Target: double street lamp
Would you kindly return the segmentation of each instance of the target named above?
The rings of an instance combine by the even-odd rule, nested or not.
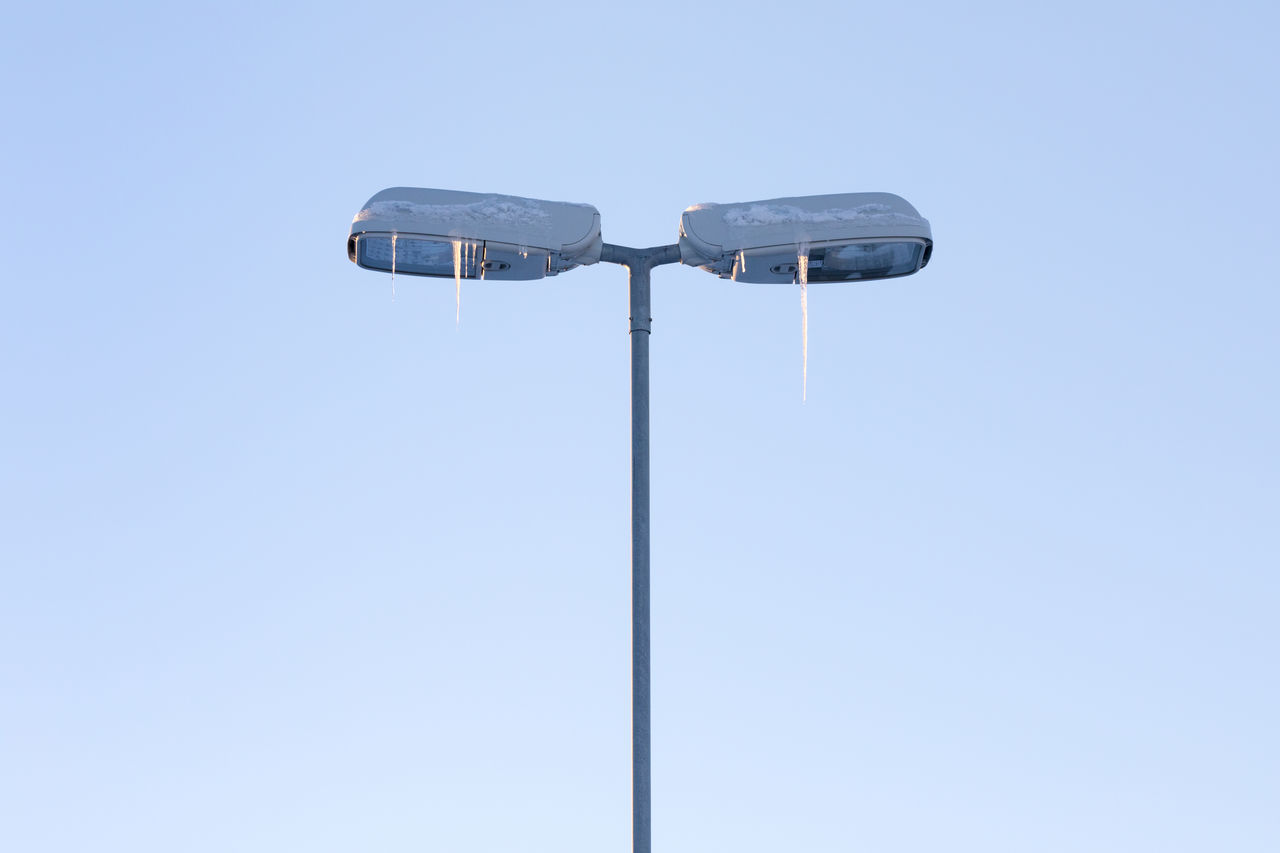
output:
[[[932,253],[930,224],[905,200],[890,193],[860,193],[784,198],[737,204],[706,204],[689,207],[682,214],[677,244],[640,249],[602,242],[599,212],[591,205],[435,189],[396,187],[376,193],[355,216],[347,243],[348,257],[359,266],[381,272],[454,279],[459,295],[462,280],[535,280],[601,261],[625,266],[629,270],[631,359],[632,527],[633,851],[651,852],[650,691],[650,598],[649,400],[650,272],[656,266],[681,262],[738,282],[762,283],[857,282],[910,275],[926,266]]]

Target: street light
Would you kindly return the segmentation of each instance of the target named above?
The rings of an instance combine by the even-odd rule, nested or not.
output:
[[[602,242],[599,214],[593,206],[498,195],[402,187],[382,191],[369,200],[354,219],[347,245],[348,258],[362,267],[378,271],[447,278],[533,280],[599,261],[626,266],[629,272],[632,416],[633,851],[651,852],[650,659],[649,337],[651,332],[650,272],[656,266],[682,262],[737,281],[772,283],[865,281],[913,274],[929,262],[933,243],[929,225],[906,200],[885,192],[782,198],[748,203],[694,205],[683,212],[677,244],[639,249]]]
[[[808,283],[864,281],[912,274],[927,265],[932,251],[931,227],[907,201],[891,193],[854,193],[782,198],[735,204],[706,204],[689,207],[682,214],[679,244],[683,263],[699,267],[722,278],[758,283],[794,283],[800,271],[800,256],[805,255]]]
[[[403,187],[382,190],[370,199],[355,217],[347,245],[348,257],[360,266],[378,271],[448,278],[510,280],[534,280],[599,260],[602,245],[599,213],[592,205],[555,202],[502,195]]]

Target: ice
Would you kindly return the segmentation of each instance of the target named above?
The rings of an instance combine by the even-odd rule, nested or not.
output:
[[[871,203],[849,208],[831,208],[821,211],[807,211],[793,205],[761,203],[730,205],[723,214],[723,221],[731,227],[751,227],[769,225],[850,222],[871,225],[922,225],[926,222],[923,218],[895,211],[888,205]]]
[[[809,264],[809,249],[808,245],[803,244],[798,247],[797,260],[797,279],[800,286],[800,296],[802,316],[802,402],[807,402],[807,348],[808,326],[807,295],[807,284]]]
[[[392,250],[391,257],[391,283],[392,297],[394,302],[395,296],[396,253],[396,246],[398,237],[398,233],[392,232],[391,245]]]
[[[456,313],[455,327],[460,327],[460,299],[461,275],[463,264],[463,242],[460,238],[452,240],[453,250],[454,271],[455,285]]]
[[[408,225],[415,219],[431,222],[446,221],[456,223],[486,224],[496,222],[531,225],[536,224],[546,224],[550,219],[549,213],[533,202],[510,197],[494,196],[467,204],[421,204],[398,200],[374,202],[363,209],[357,214],[354,221],[358,222],[377,217],[394,217]]]

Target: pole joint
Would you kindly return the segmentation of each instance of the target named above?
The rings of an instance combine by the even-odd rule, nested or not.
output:
[[[630,333],[641,332],[651,335],[652,327],[649,292],[650,272],[653,267],[678,262],[680,258],[679,246],[675,244],[641,249],[605,243],[602,250],[601,261],[626,266],[630,274]]]

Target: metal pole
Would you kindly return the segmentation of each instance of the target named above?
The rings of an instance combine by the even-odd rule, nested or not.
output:
[[[650,293],[650,269],[645,263],[630,267],[630,295],[632,469],[632,534],[633,740],[633,853],[651,853],[650,612],[649,377],[649,342],[651,331]]]
[[[653,267],[679,261],[679,249],[674,245],[641,250],[605,244],[601,260],[629,267],[629,280],[631,360],[632,496],[632,651],[633,819],[633,853],[651,853],[650,608],[649,341],[651,330],[650,272]]]

